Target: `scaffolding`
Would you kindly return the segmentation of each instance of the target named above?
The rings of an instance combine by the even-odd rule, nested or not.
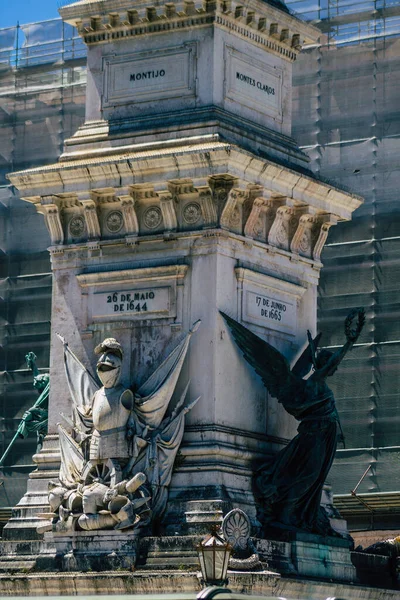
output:
[[[51,297],[52,281],[48,250],[48,235],[42,219],[31,206],[15,197],[6,177],[7,173],[33,166],[56,162],[62,150],[64,139],[72,135],[84,120],[86,77],[86,48],[74,29],[59,19],[19,26],[0,30],[0,309],[0,455],[4,452],[15,433],[25,411],[35,402],[37,394],[32,385],[32,375],[26,367],[24,355],[32,349],[38,357],[38,364],[43,372],[48,371],[49,357]],[[26,478],[33,467],[32,456],[36,447],[36,438],[32,437],[18,440],[0,473],[0,508],[10,507],[16,504],[26,491]]]
[[[306,2],[292,2],[290,6],[317,24],[324,33],[320,44],[305,51],[296,62],[294,73],[293,135],[311,158],[311,167],[315,172],[355,191],[365,198],[365,204],[354,213],[352,221],[332,229],[322,259],[324,264],[319,290],[319,329],[324,332],[323,345],[336,348],[344,338],[342,323],[348,311],[355,306],[364,306],[367,311],[367,324],[356,348],[344,361],[340,374],[332,382],[346,439],[346,449],[339,449],[329,478],[335,494],[349,495],[368,468],[356,494],[378,495],[399,492],[400,488],[400,340],[400,206],[398,199],[400,184],[400,113],[398,108],[400,84],[400,3],[368,2],[329,2],[325,5]],[[364,509],[353,521],[352,526],[371,526],[371,511]],[[357,508],[357,497],[347,501]]]
[[[377,38],[385,38],[398,35],[400,27],[400,6],[398,0],[388,1],[380,0],[293,0],[286,3],[290,10],[300,18],[313,23],[326,35],[326,44],[338,46],[338,45],[359,43]]]

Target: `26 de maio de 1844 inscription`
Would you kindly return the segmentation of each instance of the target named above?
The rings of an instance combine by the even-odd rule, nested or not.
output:
[[[169,287],[161,287],[163,288],[129,290],[104,292],[94,294],[93,311],[93,316],[120,315],[141,315],[148,313],[168,313],[169,309]]]

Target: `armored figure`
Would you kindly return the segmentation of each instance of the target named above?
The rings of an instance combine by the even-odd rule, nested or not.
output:
[[[174,461],[183,437],[185,415],[199,399],[184,407],[188,383],[172,414],[166,415],[188,348],[191,336],[199,325],[199,321],[142,386],[135,395],[119,383],[123,358],[123,347],[113,338],[107,338],[95,348],[95,354],[99,356],[96,367],[97,374],[102,384],[100,388],[95,380],[80,362],[63,338],[65,371],[73,406],[73,419],[61,414],[70,429],[59,423],[58,428],[60,440],[61,462],[59,481],[49,483],[49,502],[52,512],[39,515],[46,523],[39,526],[38,531],[43,532],[53,528],[57,531],[79,530],[143,528],[152,521],[159,520],[165,510]]]
[[[103,384],[102,388],[95,392],[92,405],[93,431],[90,443],[90,459],[100,459],[117,458],[121,460],[128,459],[129,455],[126,434],[127,423],[133,407],[134,398],[131,390],[125,389],[119,384],[123,355],[122,346],[114,338],[108,338],[95,348],[95,354],[99,355],[96,369],[98,377]]]
[[[258,517],[263,526],[274,525],[305,530],[326,535],[338,535],[330,528],[329,520],[320,506],[322,489],[333,461],[341,428],[333,394],[325,379],[334,374],[345,355],[353,346],[360,334],[365,320],[363,309],[356,309],[350,313],[345,322],[345,332],[347,340],[343,347],[334,353],[327,350],[315,351],[320,335],[314,341],[308,331],[309,345],[292,370],[285,358],[278,350],[226,315],[222,313],[246,359],[262,378],[269,393],[282,403],[287,412],[295,417],[300,423],[297,436],[270,461],[262,466],[255,475],[255,495],[258,502]],[[305,380],[312,366],[314,372]]]

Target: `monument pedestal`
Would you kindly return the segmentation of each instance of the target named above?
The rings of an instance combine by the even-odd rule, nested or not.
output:
[[[58,570],[64,572],[80,571],[78,572],[94,571],[132,570],[135,566],[138,552],[139,540],[138,533],[134,531],[124,532],[109,530],[105,531],[79,531],[64,533],[51,532],[45,533],[40,553],[36,561],[35,570]]]
[[[162,523],[154,524],[166,537],[142,539],[137,552],[135,535],[110,531],[46,535],[37,560],[38,567],[67,569],[130,568],[138,555],[138,567],[194,566],[193,536],[202,536],[232,508],[241,508],[257,528],[257,510],[252,489],[254,469],[282,448],[296,433],[296,423],[276,399],[268,396],[264,384],[244,360],[219,312],[224,311],[275,347],[291,361],[303,348],[307,329],[315,331],[320,258],[330,227],[349,218],[363,200],[319,180],[307,169],[307,156],[297,147],[291,136],[291,68],[302,43],[315,41],[319,32],[281,9],[259,0],[245,7],[223,2],[184,3],[179,11],[170,3],[143,3],[134,8],[131,0],[81,1],[61,8],[62,19],[77,27],[88,48],[87,122],[67,143],[58,163],[9,175],[14,186],[45,218],[51,240],[53,288],[49,415],[49,434],[36,458],[39,470],[31,475],[29,489],[5,531],[11,554],[19,549],[11,545],[29,530],[35,540],[36,513],[47,512],[47,483],[56,478],[60,462],[57,428],[62,413],[71,421],[74,411],[64,369],[63,346],[54,333],[61,334],[84,366],[94,374],[96,362],[92,351],[105,338],[117,338],[125,352],[120,379],[124,387],[138,389],[199,319],[202,325],[191,342],[167,417],[171,415],[189,379],[188,402],[200,398],[186,418],[184,437],[171,474],[160,486],[170,494]],[[261,553],[287,573],[344,579],[353,575],[343,567],[345,546],[300,538],[280,542],[257,541]],[[142,432],[145,444],[151,444],[151,427]],[[143,469],[154,469],[153,455]]]

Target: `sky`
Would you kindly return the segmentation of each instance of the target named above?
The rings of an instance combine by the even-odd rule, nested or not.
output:
[[[16,25],[18,21],[22,24],[55,18],[59,17],[58,10],[58,6],[65,3],[59,0],[0,0],[0,28],[10,27]]]

